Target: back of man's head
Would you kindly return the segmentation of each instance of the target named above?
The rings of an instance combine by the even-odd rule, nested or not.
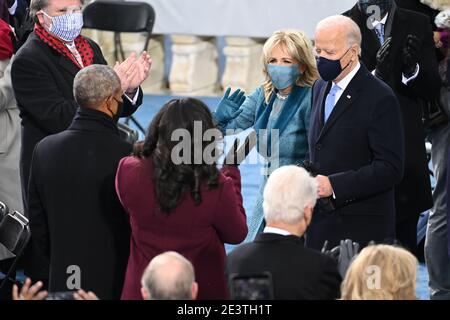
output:
[[[108,98],[117,95],[121,88],[120,80],[115,71],[110,67],[106,65],[100,65],[94,64],[79,71],[74,80],[73,89],[74,98],[80,107],[96,109],[100,109],[102,103]]]
[[[195,280],[194,268],[190,262],[181,255],[175,252],[166,252],[153,258],[144,272],[141,280],[142,288],[141,290],[144,300],[192,300],[196,299],[198,291],[198,286]]]
[[[303,221],[308,220],[303,228],[305,230],[310,221],[312,210],[315,205],[317,197],[317,186],[316,182],[305,169],[293,165],[277,168],[270,176],[264,190],[264,199],[263,206],[265,218],[267,225],[279,224],[295,227]],[[306,212],[309,216],[305,217]]]

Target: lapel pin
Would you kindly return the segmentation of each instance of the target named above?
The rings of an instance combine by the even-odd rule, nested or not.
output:
[[[351,99],[351,96],[349,95],[346,96],[348,97],[346,98]]]

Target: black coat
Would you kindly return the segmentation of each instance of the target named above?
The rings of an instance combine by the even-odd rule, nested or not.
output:
[[[278,300],[316,300],[335,299],[340,297],[340,288],[341,278],[337,269],[337,262],[328,256],[304,247],[301,238],[292,235],[286,236],[270,233],[259,233],[253,242],[240,245],[229,254],[227,258],[226,271],[228,276],[233,274],[248,275],[269,271],[272,275],[274,291],[274,298]]]
[[[401,8],[421,13],[425,15],[429,18],[429,20],[433,27],[433,30],[437,29],[436,28],[435,21],[434,23],[435,18],[439,12],[439,11],[432,8],[427,5],[423,4],[420,0],[395,0],[396,4]]]
[[[363,246],[372,240],[376,241],[391,240],[395,236],[394,227],[395,204],[394,199],[394,187],[402,178],[404,167],[404,156],[403,131],[400,108],[393,92],[386,84],[369,73],[365,66],[361,67],[349,84],[338,101],[325,125],[323,123],[324,106],[326,97],[332,84],[319,79],[313,86],[311,115],[309,137],[309,157],[318,173],[329,177],[336,197],[335,204],[337,209],[329,213],[320,212],[318,205],[313,215],[312,223],[307,232],[307,246],[320,249],[327,239],[332,246],[338,245],[340,241],[348,238],[358,242]]]
[[[447,235],[449,235],[450,235],[450,170],[447,170],[447,182],[446,186],[447,196]],[[448,254],[450,258],[450,238],[449,236],[447,237],[448,245]],[[447,168],[450,168],[450,149],[449,147],[448,154],[448,164]]]
[[[26,204],[26,197],[32,153],[36,144],[46,136],[58,133],[68,128],[74,117],[77,107],[73,94],[73,80],[80,69],[68,59],[57,52],[32,33],[18,52],[13,62],[11,74],[14,91],[22,120],[22,144],[20,165],[23,196]],[[124,96],[124,110],[121,116],[127,116],[132,114],[142,102],[142,90],[140,96],[134,107]],[[107,64],[98,45],[88,38],[90,44],[94,51],[94,64]]]
[[[80,266],[81,274],[81,288],[95,292],[103,299],[119,299],[121,292],[129,253],[130,229],[128,218],[119,201],[115,191],[115,175],[119,160],[132,152],[132,146],[120,139],[117,127],[111,118],[102,112],[81,108],[77,115],[68,129],[58,134],[47,137],[38,143],[33,155],[28,202],[32,237],[31,242],[31,268],[25,272],[35,280],[45,280],[49,277],[49,291],[66,291],[70,289],[66,284],[67,280],[72,273],[68,273],[68,267],[72,265]]]
[[[396,188],[396,194],[397,224],[413,215],[418,215],[432,206],[431,190],[425,146],[425,135],[421,120],[422,116],[421,107],[422,99],[431,100],[438,96],[441,82],[439,77],[431,27],[428,18],[421,14],[396,7],[394,13],[389,14],[387,25],[392,20],[392,29],[386,28],[386,38],[392,36],[393,45],[391,54],[394,58],[391,78],[387,81],[391,86],[400,102],[405,130],[405,168],[404,179]],[[376,55],[381,45],[374,31],[367,27],[367,19],[359,10],[357,6],[343,14],[352,18],[360,27],[362,34],[362,60],[370,72],[376,68]],[[420,71],[418,77],[410,82],[405,86],[402,82],[403,49],[408,34],[413,34],[419,38],[422,44],[422,50],[419,62]]]

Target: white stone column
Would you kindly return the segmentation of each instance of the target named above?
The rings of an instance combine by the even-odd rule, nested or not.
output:
[[[194,36],[176,35],[172,35],[172,64],[169,77],[169,84],[172,94],[179,95],[213,95],[217,87],[218,75],[218,66],[217,59],[218,55],[214,39],[207,39]]]
[[[241,37],[226,37],[226,46],[224,49],[224,54],[226,58],[226,64],[221,83],[225,91],[229,86],[234,90],[239,88],[249,94],[250,93],[263,83],[264,79],[262,72],[262,64],[261,59],[263,44],[263,40]]]
[[[150,55],[153,61],[149,78],[141,86],[145,94],[159,94],[164,92],[166,85],[164,78],[164,36],[160,35],[153,35],[146,50]],[[114,33],[110,32],[86,29],[82,33],[91,38],[99,44],[102,50],[104,56],[110,66],[115,66],[114,47]],[[145,42],[146,34],[144,33],[122,33],[121,36],[122,46],[124,50],[125,58],[129,56],[133,52],[139,54],[143,51]]]

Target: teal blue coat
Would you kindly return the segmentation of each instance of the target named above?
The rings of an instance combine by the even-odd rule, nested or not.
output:
[[[270,172],[281,166],[290,165],[295,165],[303,161],[308,150],[308,133],[311,107],[311,88],[295,86],[289,95],[277,119],[271,128],[266,128],[272,108],[272,105],[276,97],[275,91],[271,96],[268,103],[265,102],[264,91],[262,86],[256,89],[252,94],[248,96],[240,108],[242,111],[238,117],[226,123],[222,122],[218,119],[221,126],[221,130],[225,132],[226,129],[243,130],[253,127],[259,136],[260,129],[279,129],[279,141],[278,156],[270,154],[273,158],[267,156],[265,166]],[[258,198],[253,214],[249,218],[249,231],[246,241],[252,241],[258,232],[262,231],[264,224],[264,217],[262,207],[264,186],[267,180],[268,175],[263,175]],[[270,151],[271,139],[269,134],[268,148]],[[263,152],[263,157],[267,152]],[[276,157],[278,161],[272,159]]]

